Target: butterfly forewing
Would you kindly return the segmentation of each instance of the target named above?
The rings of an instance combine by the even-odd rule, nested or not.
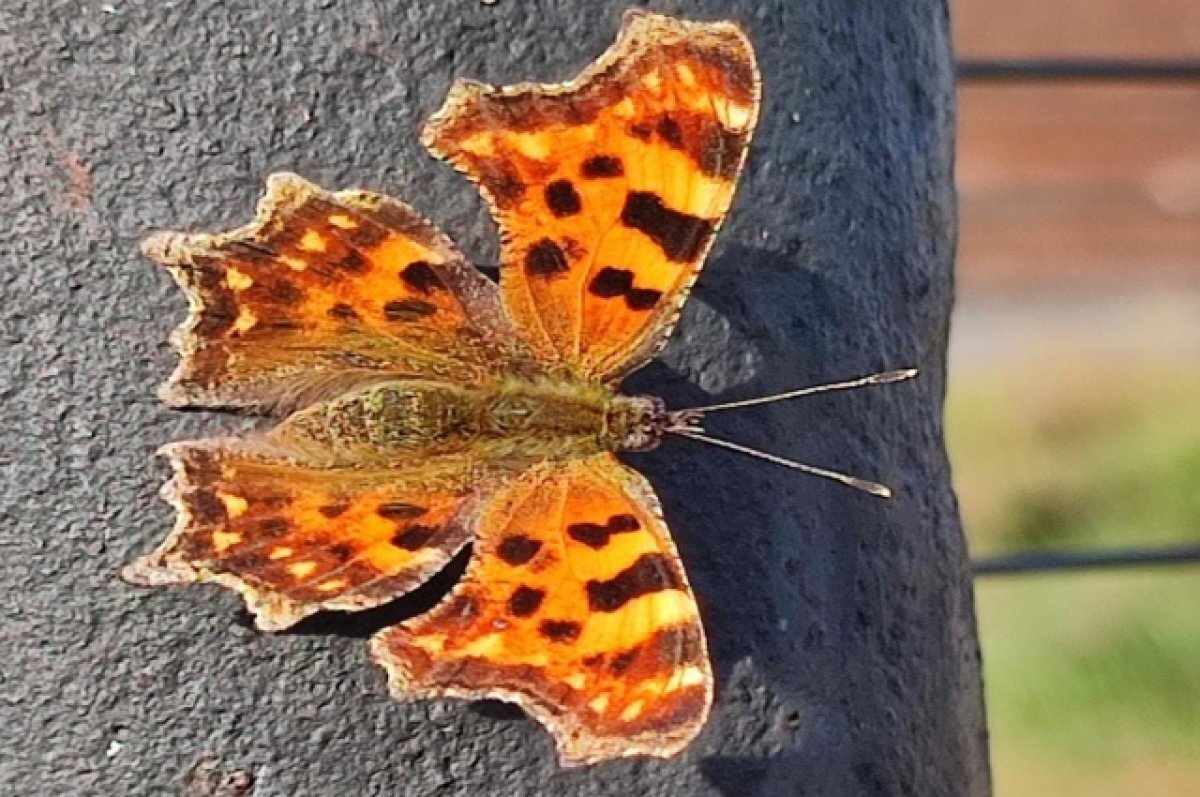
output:
[[[506,304],[523,331],[546,356],[569,363],[583,373],[611,384],[649,359],[665,341],[730,204],[757,115],[760,86],[752,49],[742,33],[729,23],[689,23],[631,11],[615,45],[576,79],[565,84],[497,88],[461,81],[426,128],[423,138],[432,151],[452,161],[478,182],[502,231],[501,283]]]

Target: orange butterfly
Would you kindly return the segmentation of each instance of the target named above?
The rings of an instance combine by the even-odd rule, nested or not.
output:
[[[650,484],[613,454],[652,448],[668,431],[699,438],[698,411],[668,412],[658,397],[620,395],[615,386],[663,347],[733,196],[759,108],[760,81],[750,43],[734,24],[689,22],[629,11],[616,44],[568,84],[495,87],[460,81],[424,130],[423,143],[476,181],[502,230],[500,285],[483,277],[433,225],[390,197],[358,191],[327,193],[294,175],[272,175],[254,223],[225,235],[158,234],[145,242],[145,253],[169,268],[188,296],[192,314],[173,336],[182,362],[160,394],[171,405],[293,412],[272,430],[247,438],[174,443],[163,448],[175,474],[163,492],[179,513],[174,531],[156,551],[125,569],[126,579],[143,585],[214,581],[241,592],[261,629],[280,630],[322,609],[358,610],[384,603],[424,583],[472,540],[475,547],[466,576],[435,610],[375,635],[370,648],[398,697],[500,698],[518,703],[551,730],[564,764],[583,764],[623,755],[674,755],[698,733],[710,709],[713,681],[697,606]],[[782,462],[878,491],[882,488],[808,466]],[[854,382],[895,381],[897,373]]]

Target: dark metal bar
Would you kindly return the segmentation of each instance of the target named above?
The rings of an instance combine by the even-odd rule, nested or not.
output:
[[[969,59],[960,61],[957,66],[958,80],[975,82],[992,81],[1055,81],[1059,80],[1136,81],[1200,81],[1200,60],[1141,60],[1040,58],[1036,59]]]
[[[1200,544],[1174,546],[1152,549],[1132,549],[1034,552],[984,558],[973,563],[975,576],[1098,569],[1191,564],[1200,564]]]

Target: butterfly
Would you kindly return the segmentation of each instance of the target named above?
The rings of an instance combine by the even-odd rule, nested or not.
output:
[[[284,417],[277,426],[242,438],[176,442],[162,448],[174,473],[162,492],[178,513],[175,528],[158,549],[125,568],[125,579],[143,585],[215,581],[240,593],[262,630],[280,630],[319,610],[361,610],[387,602],[425,583],[470,543],[474,546],[465,575],[435,609],[375,634],[369,646],[397,698],[499,698],[517,703],[551,731],[563,765],[587,764],[624,755],[675,755],[699,733],[713,702],[713,678],[697,603],[649,482],[614,454],[652,448],[669,432],[703,439],[697,410],[668,411],[660,398],[620,394],[620,380],[652,358],[665,343],[731,202],[759,110],[761,82],[751,44],[735,24],[687,21],[631,10],[613,46],[567,84],[496,87],[460,80],[422,132],[423,144],[476,182],[502,232],[499,284],[472,267],[448,238],[406,204],[366,191],[327,192],[293,174],[272,175],[253,224],[219,235],[160,233],[145,241],[144,252],[170,270],[188,297],[191,313],[172,336],[181,363],[159,393],[173,407],[239,408]],[[877,485],[783,461],[869,489]]]

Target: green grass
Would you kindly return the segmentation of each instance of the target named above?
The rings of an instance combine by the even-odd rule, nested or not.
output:
[[[997,797],[1200,795],[1200,566],[1162,569],[981,579],[977,592]],[[1090,370],[1053,363],[1025,363],[1008,371],[961,379],[952,387],[947,412],[948,440],[969,540],[975,555],[1041,548],[1156,545],[1200,538],[1200,376],[1174,366]]]
[[[1148,365],[1123,370],[1118,380],[1106,370],[1085,371],[1046,364],[1030,365],[958,381],[952,387],[947,408],[948,443],[966,526],[975,554],[1042,548],[1101,545],[1142,545],[1200,539],[1200,368],[1193,373]]]

